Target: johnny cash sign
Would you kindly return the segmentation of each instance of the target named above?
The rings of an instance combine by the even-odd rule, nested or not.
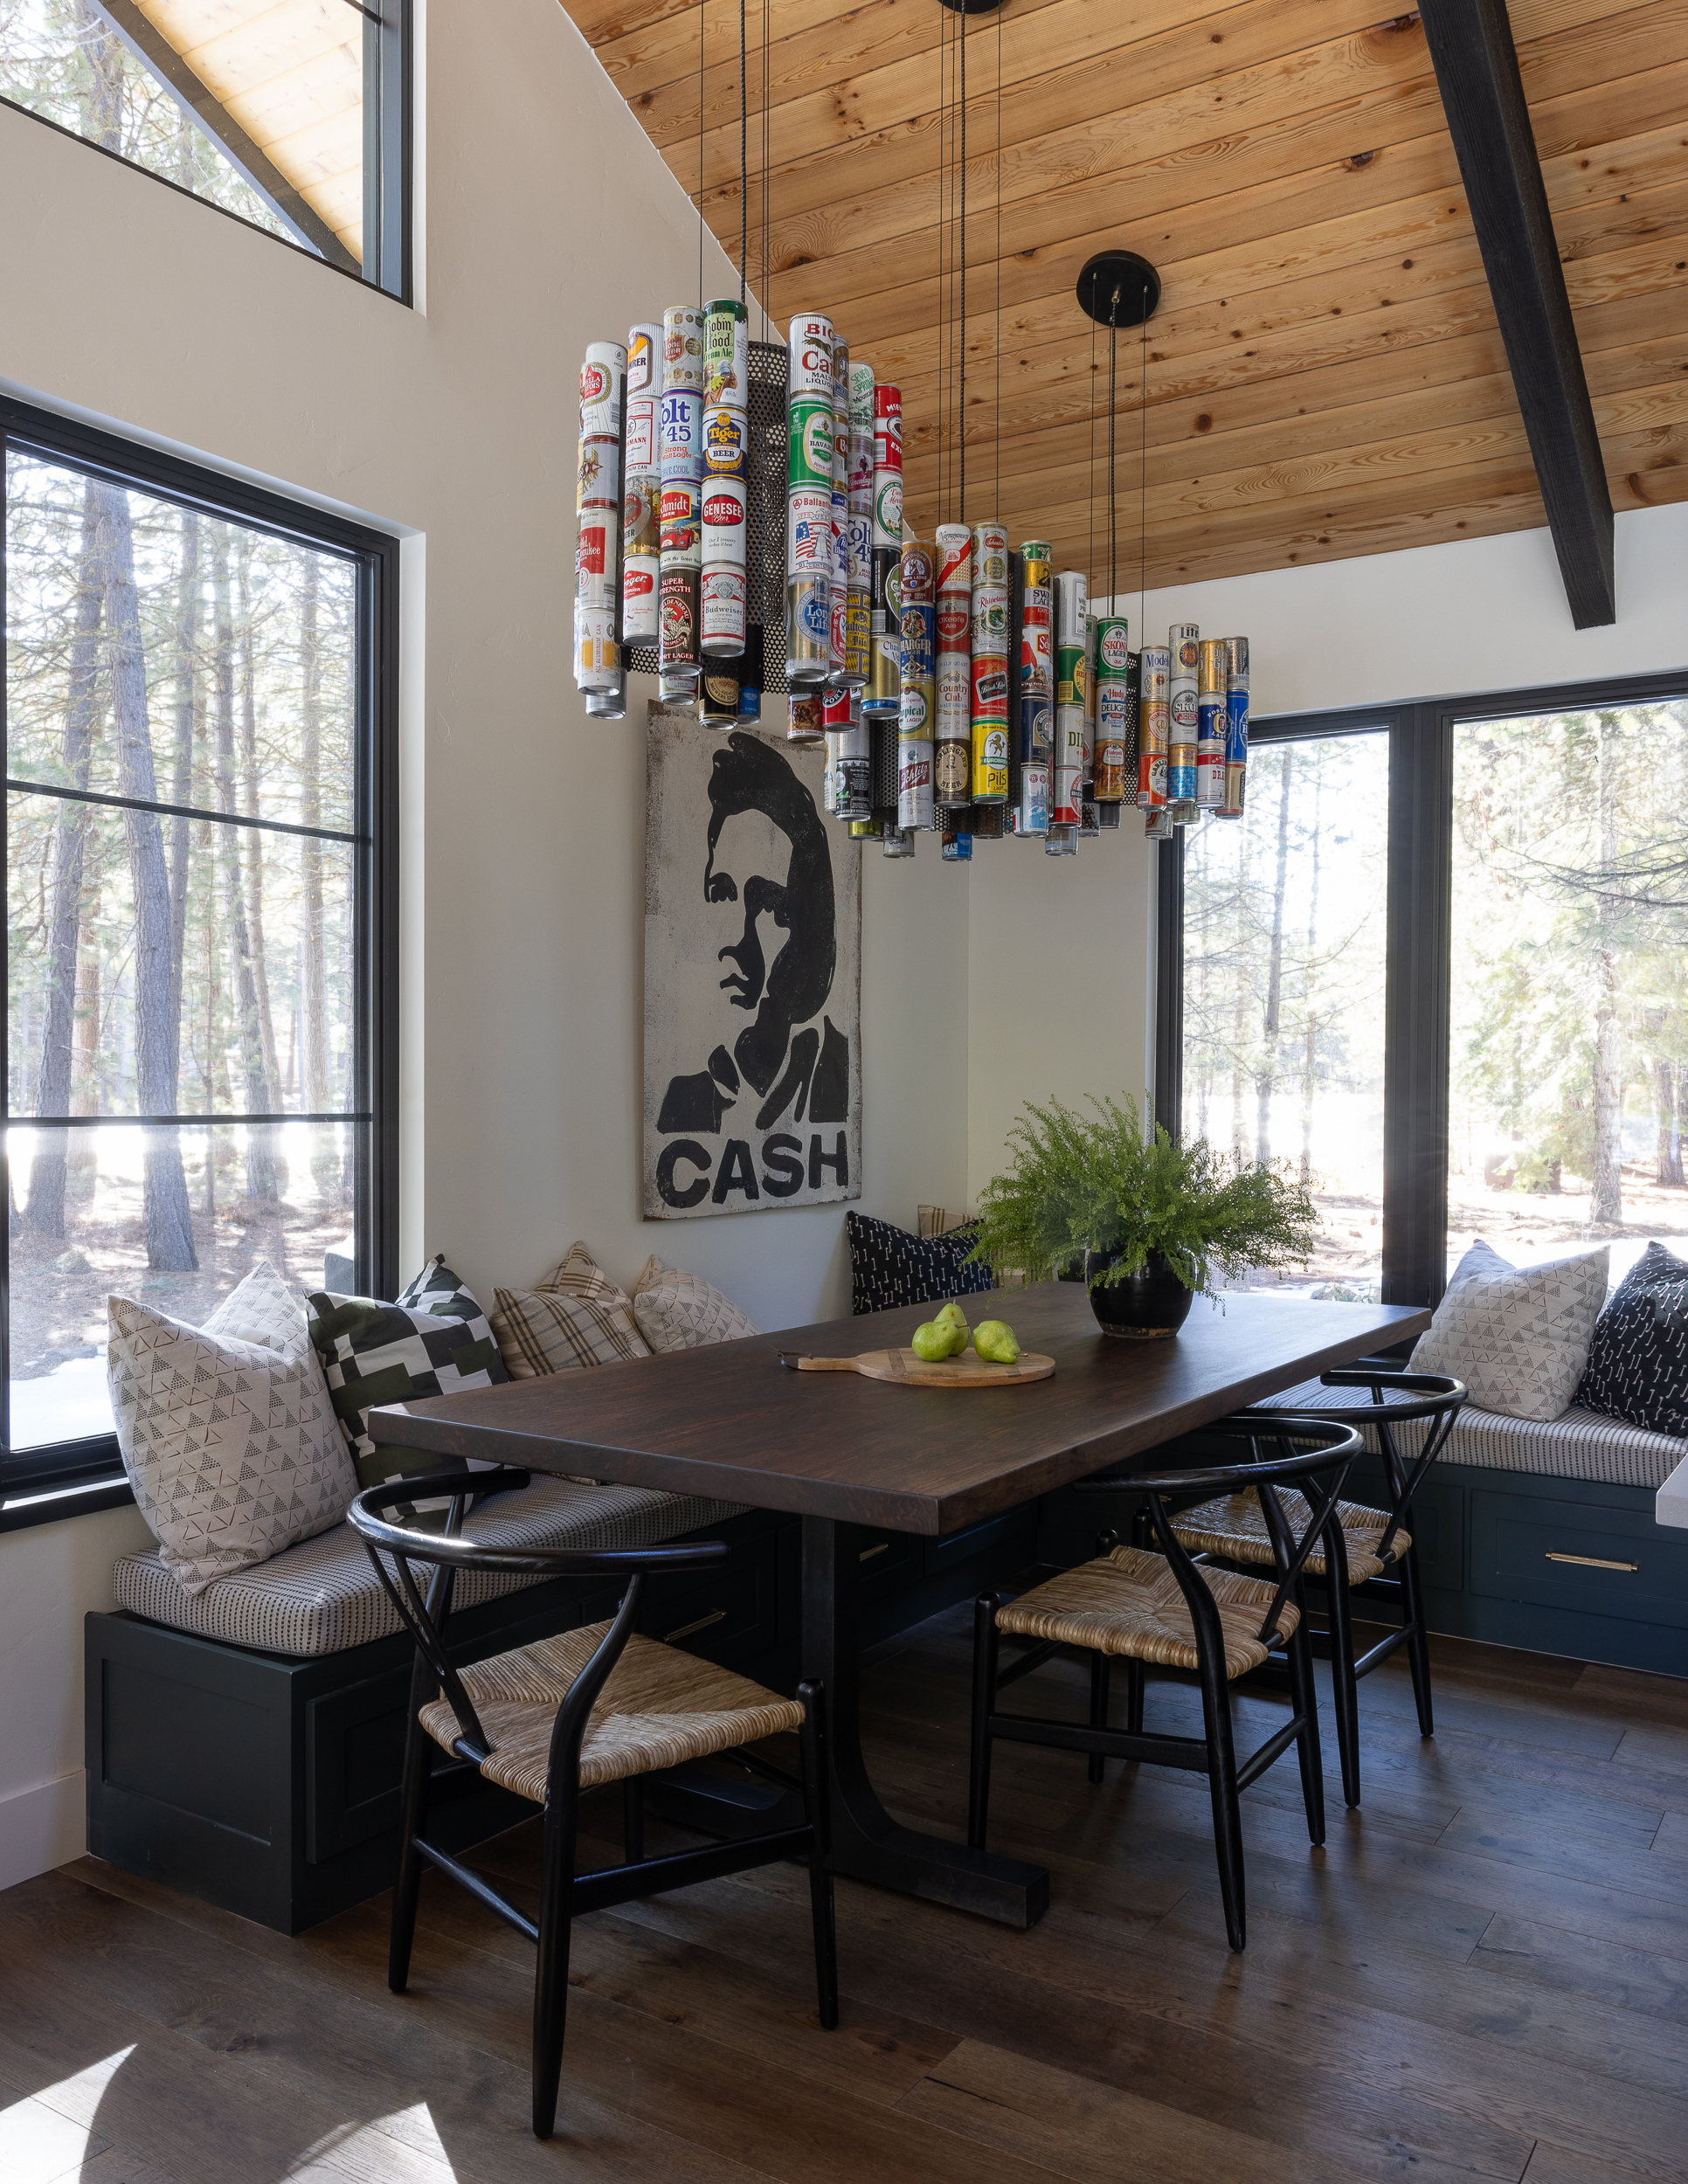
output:
[[[651,706],[647,729],[643,1206],[646,1218],[669,1219],[835,1202],[860,1196],[860,849],[822,812],[823,745],[788,745],[783,736],[741,729],[722,736],[685,714]]]

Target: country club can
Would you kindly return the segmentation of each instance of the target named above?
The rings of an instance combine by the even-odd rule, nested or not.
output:
[[[687,390],[695,391],[701,398],[705,386],[704,339],[705,320],[703,312],[696,306],[681,305],[664,309],[661,390]]]
[[[734,299],[711,301],[706,308],[704,396],[709,404],[727,406],[745,411],[749,400],[748,313],[745,306]]]

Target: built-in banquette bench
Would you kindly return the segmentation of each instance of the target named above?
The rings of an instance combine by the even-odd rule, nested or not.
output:
[[[86,1619],[88,1846],[93,1855],[284,1932],[295,1932],[390,1886],[397,1858],[398,1780],[413,1651],[360,1543],[344,1524],[189,1596],[153,1552],[124,1556],[114,1567],[116,1607]],[[524,1493],[499,1498],[467,1520],[470,1535],[507,1543],[609,1548],[693,1536],[730,1542],[733,1556],[721,1569],[647,1580],[644,1631],[789,1692],[799,1680],[799,1520],[713,1501],[536,1476]],[[941,1540],[864,1531],[861,1542],[864,1638],[874,1643],[1022,1569],[1036,1554],[1036,1504]],[[614,1607],[601,1581],[494,1578],[462,1576],[449,1630],[454,1657],[467,1662],[602,1617]],[[431,1835],[459,1849],[532,1815],[531,1807],[439,1754]]]

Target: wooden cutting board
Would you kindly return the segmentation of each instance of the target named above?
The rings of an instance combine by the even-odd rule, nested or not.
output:
[[[971,1352],[934,1363],[920,1359],[910,1347],[867,1352],[853,1357],[821,1357],[780,1351],[779,1361],[790,1370],[806,1372],[849,1372],[873,1379],[922,1387],[972,1388],[1021,1385],[1046,1379],[1055,1373],[1055,1360],[1048,1355],[1024,1351],[1014,1365],[993,1364]]]

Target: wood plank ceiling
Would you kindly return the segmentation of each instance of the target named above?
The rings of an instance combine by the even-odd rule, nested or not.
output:
[[[1529,528],[1546,520],[1419,18],[1377,19],[1377,0],[1008,0],[968,24],[967,515],[1054,540],[1057,560],[1106,575],[1091,546],[1093,515],[1105,526],[1105,467],[1092,465],[1092,432],[1106,449],[1107,345],[1076,307],[1073,283],[1088,256],[1109,245],[1138,250],[1160,268],[1164,296],[1146,335],[1119,337],[1119,588],[1137,589],[1141,511],[1149,584],[1232,574]],[[750,0],[750,283],[776,319],[818,308],[904,397],[906,506],[921,535],[954,514],[954,376],[939,377],[940,317],[954,338],[951,291],[941,283],[944,9],[934,0],[768,0],[768,264],[761,270],[762,0]],[[1616,509],[1688,499],[1688,0],[1512,0],[1512,23]],[[739,221],[738,0],[563,0],[619,89],[688,192],[702,191],[703,215],[737,261]],[[1139,512],[1138,432],[1147,442]]]

